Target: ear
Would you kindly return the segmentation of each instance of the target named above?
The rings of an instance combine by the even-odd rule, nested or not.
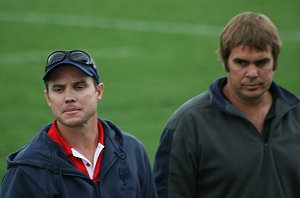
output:
[[[44,96],[46,100],[49,107],[51,107],[51,104],[48,91],[46,90],[44,90]]]
[[[104,90],[104,84],[102,83],[100,83],[98,84],[96,90],[97,88],[96,92],[97,90],[97,101],[100,101],[102,98]]]

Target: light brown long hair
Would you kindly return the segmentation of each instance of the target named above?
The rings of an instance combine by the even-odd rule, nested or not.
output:
[[[278,57],[280,52],[281,45],[281,41],[276,27],[272,22],[266,15],[260,13],[244,12],[239,14],[232,18],[224,28],[222,33],[220,37],[220,47],[218,50],[219,55],[225,66],[226,71],[228,71],[227,63],[232,49],[240,45],[259,51],[266,51],[270,46],[272,51],[272,55],[274,59],[274,65],[273,70],[276,69]]]

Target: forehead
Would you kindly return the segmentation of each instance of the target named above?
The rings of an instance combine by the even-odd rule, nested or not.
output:
[[[251,59],[268,58],[272,58],[272,54],[271,47],[267,47],[267,49],[262,51],[263,50],[258,50],[254,48],[251,48],[247,46],[240,45],[233,48],[232,48],[230,56],[232,58],[240,58]]]

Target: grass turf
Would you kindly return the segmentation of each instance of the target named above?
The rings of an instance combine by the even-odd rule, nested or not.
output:
[[[215,52],[218,47],[219,40],[218,36],[222,28],[232,16],[243,11],[261,12],[267,14],[277,26],[283,41],[283,46],[275,79],[281,85],[299,95],[300,80],[298,76],[300,69],[300,61],[297,57],[300,47],[300,2],[296,0],[288,0],[283,2],[278,0],[268,1],[255,0],[250,2],[233,0],[223,1],[210,1],[206,0],[194,1],[167,0],[163,1],[156,0],[146,1],[129,0],[101,1],[96,0],[76,1],[67,0],[55,2],[48,0],[30,0],[26,1],[0,1],[0,27],[1,31],[0,62],[0,87],[1,91],[0,102],[1,137],[0,142],[0,178],[4,174],[6,166],[5,157],[27,143],[38,130],[45,124],[53,120],[51,113],[43,97],[43,83],[41,79],[43,74],[45,58],[51,51],[59,49],[82,49],[88,51],[96,61],[100,72],[100,77],[105,85],[104,99],[99,106],[99,116],[113,121],[124,130],[134,135],[143,142],[149,154],[152,163],[160,135],[167,120],[171,113],[186,100],[204,91],[214,79],[225,74]]]

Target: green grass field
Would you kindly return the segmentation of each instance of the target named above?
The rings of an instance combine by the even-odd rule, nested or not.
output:
[[[143,142],[149,154],[152,163],[163,127],[171,113],[186,100],[205,90],[214,79],[225,74],[215,52],[218,48],[220,31],[231,17],[242,11],[252,11],[266,13],[277,26],[283,41],[283,46],[275,79],[281,85],[300,96],[300,61],[298,57],[300,50],[300,0],[255,0],[251,1],[231,0],[224,1],[202,0],[153,0],[149,1],[137,0],[83,0],[73,1],[27,0],[25,1],[0,1],[0,37],[1,41],[0,50],[0,104],[0,130],[1,134],[0,143],[0,177],[2,178],[6,168],[6,156],[27,143],[42,126],[53,120],[52,114],[48,108],[43,96],[43,87],[42,77],[44,70],[45,58],[51,51],[59,49],[82,49],[88,51],[93,57],[97,63],[101,78],[105,85],[104,99],[99,106],[99,116],[113,121],[124,130],[134,135]]]

